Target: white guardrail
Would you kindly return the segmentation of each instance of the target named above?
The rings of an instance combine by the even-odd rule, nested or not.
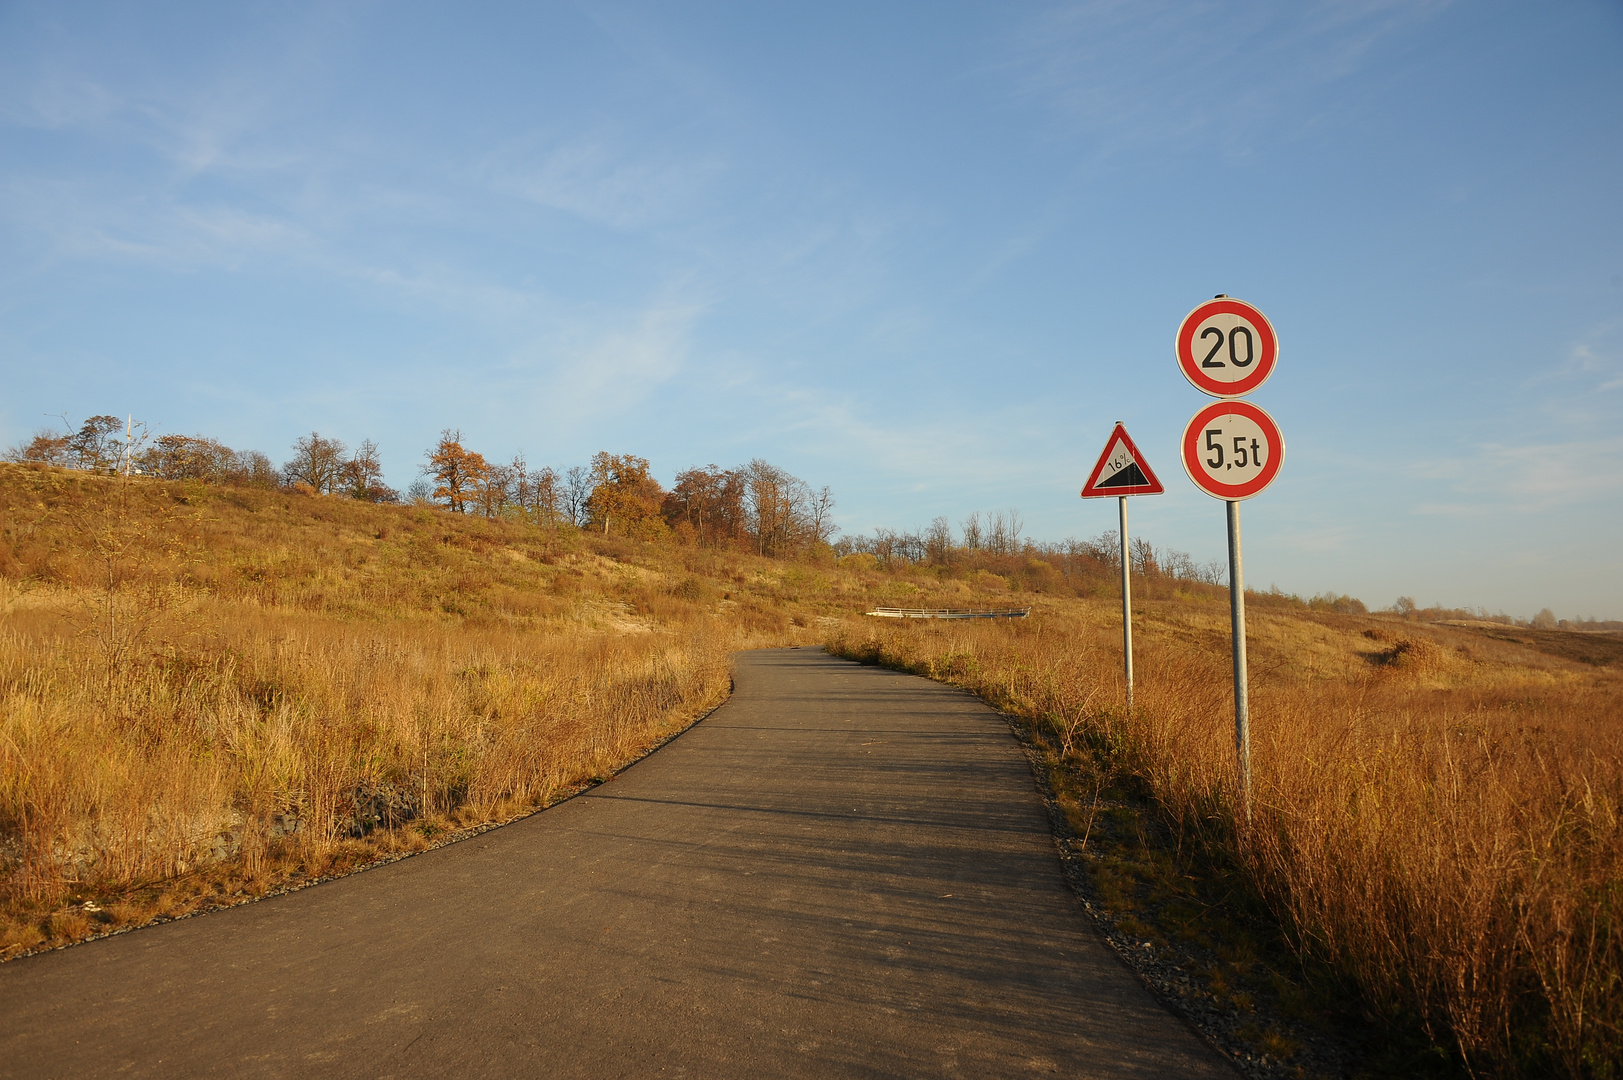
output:
[[[875,617],[907,619],[965,619],[988,618],[1025,618],[1030,614],[1030,606],[1019,608],[991,609],[920,609],[889,607],[878,607],[864,614]]]

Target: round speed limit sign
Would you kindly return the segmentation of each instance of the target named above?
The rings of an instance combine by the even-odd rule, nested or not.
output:
[[[1202,392],[1218,397],[1239,397],[1250,393],[1262,385],[1272,373],[1278,357],[1278,339],[1269,320],[1253,305],[1225,296],[1221,296],[1197,306],[1180,324],[1176,339],[1176,353],[1180,368],[1191,383]]]
[[[1181,443],[1183,465],[1191,480],[1206,493],[1222,500],[1244,500],[1259,494],[1275,480],[1285,455],[1285,444],[1277,424],[1264,410],[1248,402],[1228,399],[1208,405],[1195,415],[1185,429]]]

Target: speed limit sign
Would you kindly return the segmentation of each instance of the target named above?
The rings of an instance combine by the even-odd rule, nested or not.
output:
[[[1212,403],[1196,413],[1185,429],[1181,443],[1182,459],[1187,473],[1197,487],[1216,498],[1232,501],[1247,499],[1258,494],[1271,484],[1277,475],[1285,454],[1284,440],[1277,425],[1269,414],[1249,402],[1231,400]]]
[[[1179,327],[1175,343],[1179,365],[1188,380],[1199,390],[1215,397],[1239,397],[1250,393],[1262,385],[1272,373],[1278,357],[1278,339],[1269,320],[1253,305],[1225,296],[1219,296],[1198,306],[1187,315]]]

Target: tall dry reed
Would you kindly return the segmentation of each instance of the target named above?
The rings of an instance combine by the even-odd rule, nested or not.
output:
[[[423,843],[437,831],[504,818],[609,774],[725,696],[730,649],[803,637],[807,618],[780,603],[789,574],[766,561],[614,540],[510,521],[256,489],[229,489],[0,464],[0,956],[224,899]]]
[[[1300,942],[1354,980],[1378,1009],[1416,1016],[1438,1039],[1453,1042],[1469,1068],[1482,1073],[1612,1076],[1623,1052],[1623,823],[1622,728],[1615,680],[1547,664],[1519,664],[1464,634],[1404,632],[1371,620],[1254,618],[1252,634],[1254,810],[1249,826],[1239,813],[1226,636],[1219,612],[1159,608],[1138,630],[1134,715],[1121,708],[1119,624],[1101,609],[1075,604],[1045,608],[1027,624],[869,627],[841,631],[834,649],[956,683],[1042,725],[1057,741],[1143,779],[1175,827],[1227,850]]]
[[[110,680],[85,676],[103,667],[93,641],[67,633],[47,602],[0,629],[0,827],[8,838],[5,885],[15,898],[47,902],[71,889],[118,889],[175,876],[209,863],[238,860],[252,874],[270,852],[314,854],[366,830],[458,814],[467,821],[546,803],[563,791],[611,772],[721,699],[727,689],[729,634],[700,627],[683,634],[583,632],[568,635],[499,628],[467,629],[429,621],[355,622],[295,612],[253,611],[202,601],[193,606],[193,637],[182,647],[159,647],[118,667]]]

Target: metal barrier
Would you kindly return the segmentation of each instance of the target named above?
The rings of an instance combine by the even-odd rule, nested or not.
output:
[[[991,609],[918,609],[887,607],[878,607],[871,611],[864,613],[868,616],[905,619],[965,619],[988,618],[1025,618],[1030,614],[1030,606],[1021,608]]]

